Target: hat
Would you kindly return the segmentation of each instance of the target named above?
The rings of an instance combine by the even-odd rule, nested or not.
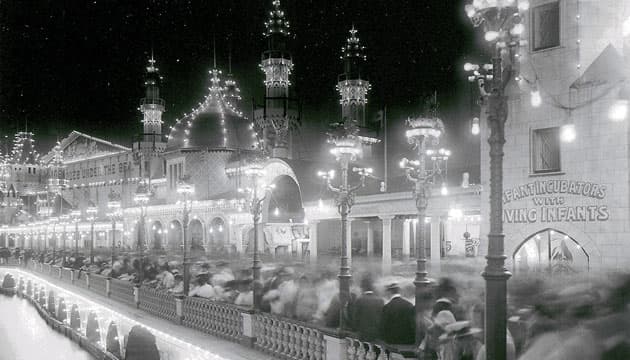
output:
[[[456,323],[456,320],[454,316],[451,311],[446,310],[442,310],[435,316],[434,320],[434,324],[438,326],[443,329],[446,329],[446,327],[454,323]]]
[[[390,291],[394,290],[398,290],[400,289],[400,285],[399,287],[398,283],[394,282],[395,283],[392,283],[386,286],[386,290],[390,290]]]
[[[448,325],[444,328],[446,333],[440,336],[440,341],[444,341],[448,339],[458,338],[462,337],[475,335],[480,333],[483,331],[478,328],[470,328],[470,321],[459,321]]]
[[[179,270],[177,269],[172,269],[171,272],[173,275],[179,274]]]
[[[450,299],[446,298],[441,298],[436,300],[436,303],[446,303],[450,305],[452,305],[452,301]]]

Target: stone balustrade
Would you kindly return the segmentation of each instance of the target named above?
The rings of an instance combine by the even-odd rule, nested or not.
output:
[[[167,292],[145,287],[139,287],[139,308],[161,318],[175,322],[179,322],[182,316],[178,316],[176,305],[176,297]]]
[[[390,357],[386,353],[383,347],[379,345],[367,342],[364,342],[354,338],[350,337],[346,338],[347,342],[347,360],[390,360]]]
[[[243,324],[241,316],[242,309],[234,305],[196,297],[184,297],[182,305],[182,322],[185,326],[211,334],[237,341],[241,340],[243,336]]]
[[[259,349],[276,357],[284,359],[294,359],[317,360],[325,359],[326,347],[323,334],[320,330],[306,324],[282,318],[267,314],[254,314],[253,319],[253,331],[255,338],[254,346]]]
[[[124,303],[135,308],[136,304],[134,297],[134,284],[129,281],[120,280],[116,279],[109,279],[110,283],[110,296],[111,298]]]

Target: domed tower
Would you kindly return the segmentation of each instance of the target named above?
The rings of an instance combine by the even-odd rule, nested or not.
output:
[[[225,170],[228,163],[237,159],[243,154],[258,150],[258,142],[253,124],[238,110],[239,92],[237,84],[233,77],[224,78],[221,71],[215,67],[210,72],[210,85],[208,94],[190,114],[186,114],[171,127],[165,152],[167,184],[170,190],[175,189],[178,180],[185,176],[190,176],[191,182],[195,184],[195,198],[200,199],[206,199],[225,198],[229,192],[233,190],[233,185],[226,175]]]
[[[40,155],[35,148],[35,141],[33,132],[23,131],[15,134],[14,136],[11,150],[5,156],[4,162],[6,165],[2,176],[6,178],[6,183],[5,187],[16,193],[16,196],[30,196],[43,189],[41,182],[41,175]]]
[[[342,53],[341,57],[344,67],[344,73],[339,76],[339,80],[336,87],[340,95],[340,102],[342,109],[342,119],[349,118],[362,128],[366,127],[365,109],[367,102],[367,95],[371,86],[369,82],[362,77],[362,66],[366,59],[364,52],[365,47],[361,45],[360,41],[357,35],[357,31],[353,25],[346,43],[342,48]]]
[[[267,50],[263,52],[260,66],[265,75],[264,83],[266,88],[263,106],[256,107],[254,116],[257,129],[262,132],[263,148],[270,153],[272,157],[293,158],[292,139],[292,132],[298,129],[300,120],[297,100],[290,97],[290,77],[293,67],[292,57],[287,48],[287,42],[291,34],[289,21],[285,19],[285,14],[281,7],[280,0],[274,0],[266,22],[264,35],[267,40]]]
[[[134,155],[140,166],[140,176],[150,178],[159,177],[163,174],[162,163],[158,157],[165,151],[166,143],[163,139],[162,130],[162,115],[165,110],[165,102],[160,96],[160,85],[162,78],[159,73],[159,69],[155,66],[156,62],[152,55],[146,68],[145,79],[145,97],[141,99],[139,109],[143,115],[142,123],[143,125],[143,133],[139,135],[133,147]]]

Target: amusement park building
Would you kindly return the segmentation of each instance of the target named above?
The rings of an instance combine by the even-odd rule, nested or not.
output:
[[[50,248],[53,241],[61,248],[61,238],[68,248],[74,247],[75,225],[68,216],[75,209],[80,248],[88,245],[91,238],[91,223],[85,220],[89,206],[99,208],[94,224],[94,247],[110,248],[113,236],[116,247],[135,249],[138,244],[139,219],[142,209],[134,201],[134,195],[146,185],[152,194],[146,209],[145,232],[147,249],[181,251],[183,244],[182,204],[176,190],[178,181],[185,177],[195,188],[188,227],[189,247],[210,255],[252,252],[253,226],[248,204],[238,190],[248,184],[240,170],[263,152],[269,156],[264,163],[264,184],[275,184],[275,190],[264,202],[262,215],[264,251],[271,255],[316,256],[335,253],[340,248],[340,224],[332,195],[321,191],[323,183],[316,177],[317,171],[334,167],[332,156],[323,164],[296,158],[292,146],[297,141],[293,133],[300,128],[299,105],[291,90],[292,58],[286,43],[290,28],[278,1],[274,1],[266,26],[267,50],[263,52],[260,67],[265,75],[265,98],[249,120],[239,109],[240,91],[232,74],[223,74],[215,65],[210,72],[209,92],[196,109],[180,118],[167,132],[162,130],[164,106],[160,93],[160,76],[154,60],[149,61],[145,77],[146,96],[140,101],[143,129],[130,148],[74,131],[46,155],[40,156],[33,150],[33,133],[17,134],[12,152],[7,152],[3,166],[3,206],[0,210],[0,246]],[[415,253],[414,218],[417,212],[409,183],[392,181],[385,192],[379,191],[379,184],[371,184],[357,195],[348,232],[355,255],[380,257],[385,271],[389,270],[393,258],[404,259]],[[432,199],[428,211],[428,249],[433,260],[450,255],[465,255],[465,232],[470,241],[479,240],[481,187],[455,186],[446,197]],[[365,122],[367,97],[370,86],[361,71],[364,55],[354,27],[344,47],[344,70],[337,85],[341,100],[341,118],[353,118],[365,138],[374,138],[378,133]],[[108,201],[112,199],[120,200],[122,212],[115,231],[109,218]],[[373,164],[376,158],[372,150],[365,148],[362,163]]]

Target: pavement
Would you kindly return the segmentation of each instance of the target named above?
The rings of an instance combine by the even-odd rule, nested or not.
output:
[[[189,328],[171,322],[154,316],[141,310],[105,297],[95,294],[89,290],[70,285],[57,279],[33,272],[32,275],[40,277],[55,285],[87,298],[100,305],[136,321],[177,337],[209,352],[230,360],[273,360],[275,358],[254,349]]]

